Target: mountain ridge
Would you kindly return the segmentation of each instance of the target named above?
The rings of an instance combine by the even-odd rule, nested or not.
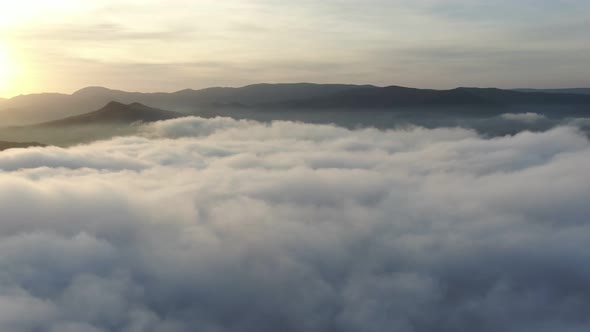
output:
[[[4,141],[0,141],[0,151],[2,151],[15,148],[19,148],[38,147],[44,147],[48,145],[33,141],[31,142],[20,142]]]
[[[590,95],[590,88],[567,88],[545,89],[538,89],[524,88],[521,88],[517,89],[513,89],[511,90],[522,92],[533,92],[554,93],[560,93],[581,94]]]
[[[177,118],[184,115],[175,112],[153,108],[136,102],[128,104],[124,104],[116,101],[111,101],[101,108],[95,111],[47,122],[40,123],[35,125],[43,127],[54,126],[88,125],[105,124],[129,124],[137,122],[150,122]]]
[[[69,95],[52,93],[17,96],[2,102],[0,106],[0,123],[7,125],[24,125],[57,120],[93,111],[113,100],[125,104],[137,102],[157,108],[170,110],[189,115],[220,115],[247,109],[251,111],[264,110],[308,109],[312,110],[351,109],[355,110],[372,109],[382,109],[393,111],[400,107],[448,108],[453,107],[503,108],[515,105],[566,105],[577,107],[590,105],[590,95],[571,93],[525,92],[492,88],[461,87],[447,90],[421,89],[398,86],[381,87],[369,85],[296,83],[259,83],[236,88],[230,87],[214,87],[197,90],[187,89],[171,92],[129,92],[95,86],[83,88]]]

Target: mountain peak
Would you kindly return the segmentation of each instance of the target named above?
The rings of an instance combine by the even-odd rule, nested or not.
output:
[[[116,92],[120,92],[119,90],[115,90],[104,87],[98,86],[89,86],[76,91],[71,95],[79,96],[98,95]]]
[[[50,122],[39,124],[44,126],[69,125],[89,125],[110,123],[129,124],[140,121],[143,122],[149,122],[170,119],[180,117],[179,113],[149,107],[137,102],[126,104],[112,100],[99,110]]]
[[[72,94],[78,94],[90,92],[103,91],[109,91],[110,89],[105,87],[97,86],[90,86],[79,89]]]
[[[137,102],[134,102],[127,105],[127,106],[134,109],[141,108],[147,108],[149,107],[141,103]]]
[[[109,101],[103,108],[103,109],[108,108],[119,108],[125,107],[129,106],[125,104],[117,101]]]

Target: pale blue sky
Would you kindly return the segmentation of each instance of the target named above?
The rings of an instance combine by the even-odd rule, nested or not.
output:
[[[462,86],[533,87],[565,87],[590,86],[590,1],[574,0],[471,0],[367,0],[363,1],[341,0],[310,1],[246,0],[144,0],[58,1],[23,0],[10,4],[0,4],[0,71],[5,76],[0,82],[0,97],[39,91],[71,92],[83,86],[100,85],[128,90],[164,91],[211,86],[237,86],[258,82],[337,82],[441,88]]]

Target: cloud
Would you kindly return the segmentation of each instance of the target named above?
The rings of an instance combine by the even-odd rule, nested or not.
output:
[[[86,25],[75,25],[71,24],[57,25],[50,26],[50,29],[41,30],[23,31],[17,37],[25,39],[36,39],[47,40],[88,42],[121,41],[125,42],[134,41],[143,41],[147,40],[156,41],[168,41],[185,40],[189,37],[186,30],[182,30],[178,28],[165,30],[151,31],[134,31],[125,26],[117,24],[101,23]]]
[[[213,86],[239,86],[252,83],[313,81],[326,83],[343,82],[365,84],[449,88],[460,86],[531,87],[567,87],[588,85],[589,50],[586,41],[588,2],[582,1],[521,1],[446,1],[366,0],[362,2],[346,0],[285,2],[272,0],[197,1],[172,0],[135,1],[61,1],[57,4],[39,0],[28,0],[25,5],[11,7],[0,20],[14,59],[19,61],[11,66],[22,67],[23,84],[11,88],[5,95],[52,90],[71,92],[85,86],[109,86],[123,90],[166,91]],[[27,72],[34,72],[35,76],[25,77]]]
[[[536,113],[531,112],[527,112],[525,113],[506,113],[501,115],[501,119],[502,118],[506,120],[521,121],[527,123],[533,123],[541,120],[545,120],[546,118],[544,115]]]
[[[148,125],[138,137],[121,137],[65,149],[48,148],[16,149],[0,153],[0,330],[13,331],[268,331],[499,331],[584,331],[589,323],[590,293],[587,243],[590,239],[587,170],[590,165],[589,141],[575,128],[563,126],[548,131],[485,139],[470,130],[455,128],[388,130],[365,129],[351,130],[333,126],[285,122],[262,123],[227,119],[182,118]]]

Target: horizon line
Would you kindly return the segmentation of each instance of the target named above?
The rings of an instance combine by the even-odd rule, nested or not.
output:
[[[397,87],[422,90],[429,90],[446,91],[463,88],[495,89],[506,90],[563,90],[590,89],[590,87],[559,87],[541,88],[537,87],[533,88],[529,87],[504,88],[495,86],[489,86],[485,87],[477,86],[470,86],[464,85],[451,88],[439,88],[417,87],[392,84],[390,85],[379,85],[367,83],[362,84],[350,83],[324,83],[304,82],[282,82],[270,83],[264,82],[232,86],[211,86],[200,88],[191,88],[189,87],[178,90],[168,91],[154,90],[156,91],[131,91],[108,87],[100,85],[90,85],[75,90],[70,93],[46,91],[39,92],[23,93],[11,96],[0,96],[0,100],[7,101],[19,97],[35,95],[53,94],[69,96],[72,96],[81,91],[88,89],[101,89],[120,92],[129,93],[156,94],[160,93],[165,94],[171,94],[183,91],[200,91],[210,89],[237,89],[259,85],[339,85],[362,86],[381,88],[393,87]]]

